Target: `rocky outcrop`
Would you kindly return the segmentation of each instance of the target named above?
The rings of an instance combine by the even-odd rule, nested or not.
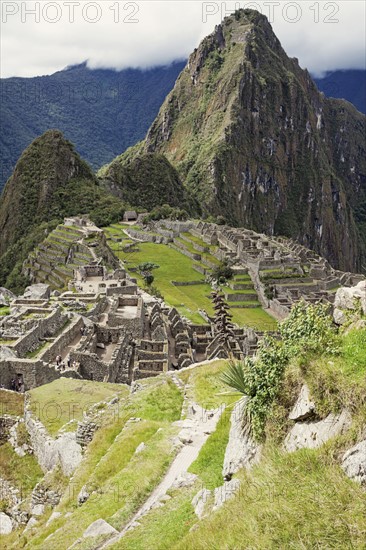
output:
[[[228,443],[226,448],[222,473],[225,480],[230,480],[233,474],[237,472],[241,468],[247,468],[257,461],[260,455],[260,446],[251,437],[249,427],[244,420],[244,410],[248,399],[244,397],[234,406],[231,416],[231,424]]]
[[[6,535],[11,533],[13,529],[13,525],[10,517],[4,513],[0,511],[0,535]]]
[[[315,406],[314,402],[310,399],[310,392],[308,387],[305,383],[301,389],[298,399],[289,415],[289,419],[296,422],[306,420],[311,417],[315,415]]]
[[[76,434],[72,432],[65,432],[56,439],[50,437],[42,423],[32,417],[31,413],[28,409],[25,414],[25,419],[26,427],[30,436],[31,444],[38,461],[43,471],[47,472],[59,465],[66,476],[71,476],[82,460],[82,449],[76,440]]]
[[[233,498],[237,495],[240,489],[240,479],[231,479],[230,481],[226,481],[222,486],[215,488],[214,493],[214,502],[213,511],[218,510],[224,503]]]
[[[42,299],[49,300],[51,292],[50,289],[49,285],[40,283],[36,284],[34,284],[26,288],[24,293],[23,296],[24,299],[33,300],[40,300]]]
[[[200,520],[210,509],[209,502],[211,498],[212,493],[210,490],[203,488],[196,494],[192,500],[192,504],[195,513]]]
[[[317,448],[333,437],[337,436],[347,430],[351,424],[351,417],[347,411],[343,411],[340,415],[329,414],[325,419],[311,422],[312,421],[297,422],[290,431],[285,440],[284,445],[286,451],[292,452],[302,448],[307,448],[312,449]]]
[[[343,287],[337,290],[335,298],[333,318],[336,324],[342,325],[350,321],[356,320],[361,314],[366,315],[366,281],[360,281],[356,286],[348,288],[347,287]]]
[[[12,300],[16,298],[16,297],[12,292],[5,288],[1,287],[0,288],[0,306],[7,306]]]
[[[345,453],[342,459],[342,467],[348,477],[366,486],[366,439],[357,444]]]

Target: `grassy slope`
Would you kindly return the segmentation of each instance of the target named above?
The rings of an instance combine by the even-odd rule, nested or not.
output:
[[[22,416],[24,409],[24,394],[14,393],[16,392],[5,391],[0,389],[0,415],[5,415],[3,414],[18,416]]]
[[[102,424],[89,447],[82,465],[75,473],[57,510],[64,515],[46,528],[45,524],[50,512],[41,520],[41,524],[36,536],[26,535],[16,542],[27,547],[49,549],[50,541],[45,542],[45,538],[52,533],[52,546],[59,549],[68,548],[83,532],[88,525],[101,516],[117,528],[121,528],[131,515],[144,501],[167,469],[174,456],[171,439],[177,432],[177,428],[171,426],[171,422],[180,419],[183,397],[181,393],[174,384],[163,377],[159,377],[143,381],[145,389],[122,399],[102,417]],[[81,508],[76,505],[77,494],[86,483],[92,495]],[[144,450],[136,455],[135,450],[142,441],[146,446]],[[140,421],[126,424],[128,419],[140,417]],[[65,392],[66,398],[72,398],[72,392]],[[65,517],[66,512],[71,512],[70,517]]]
[[[188,397],[204,407],[215,408],[225,404],[227,408],[215,432],[208,439],[190,470],[199,476],[194,486],[180,491],[170,491],[170,499],[163,507],[155,509],[141,520],[141,525],[121,539],[112,549],[174,549],[261,549],[363,548],[366,534],[366,494],[359,486],[347,478],[339,466],[340,454],[360,437],[360,425],[364,430],[365,414],[361,417],[366,394],[364,345],[366,334],[365,330],[350,333],[343,338],[340,357],[333,358],[332,372],[328,369],[330,357],[308,358],[302,363],[290,366],[282,393],[276,405],[290,407],[301,383],[306,379],[310,385],[317,373],[322,373],[323,398],[333,395],[333,401],[323,403],[336,410],[338,399],[352,398],[356,425],[347,434],[329,442],[319,450],[303,450],[290,454],[285,454],[270,436],[264,449],[262,461],[249,472],[237,473],[242,483],[239,495],[210,517],[199,522],[195,516],[191,502],[194,495],[203,487],[214,488],[222,484],[221,472],[229,428],[230,405],[237,397],[229,393],[218,377],[227,364],[220,360],[179,373],[180,378],[187,384]],[[177,431],[169,424],[180,417],[182,396],[173,384],[164,382],[164,377],[143,381],[145,389],[122,400],[97,432],[89,448],[82,466],[75,474],[69,489],[57,509],[64,515],[48,527],[44,527],[45,517],[35,537],[23,536],[17,546],[48,549],[51,542],[53,547],[66,550],[91,522],[101,517],[120,529],[159,481],[173,458],[170,439]],[[76,497],[84,484],[95,491],[84,506],[76,506]],[[147,446],[142,453],[135,455],[134,451],[142,441]],[[143,421],[126,424],[128,418],[137,416]],[[86,541],[79,548],[85,550],[96,546]],[[274,406],[274,421],[281,420]],[[45,542],[45,538],[52,533],[52,538]],[[189,532],[196,523],[198,528]],[[65,512],[72,512],[66,519]]]
[[[34,455],[27,455],[23,457],[19,457],[15,452],[12,446],[8,443],[0,446],[0,477],[10,482],[12,486],[18,489],[23,498],[28,495],[43,476],[42,471]]]
[[[95,382],[64,378],[62,378],[49,384],[41,386],[30,391],[31,403],[31,410],[41,421],[45,426],[51,435],[55,435],[61,427],[71,420],[81,420],[84,412],[87,412],[95,404],[104,400],[110,400],[113,396],[117,395],[121,398],[127,395],[128,389],[126,386],[114,384]],[[74,425],[76,427],[76,421]]]
[[[319,452],[306,450],[287,455],[278,450],[270,452],[250,473],[241,472],[239,476],[242,482],[239,496],[227,504],[216,514],[199,524],[198,529],[189,534],[174,547],[182,550],[255,548],[259,550],[277,549],[344,548],[363,548],[366,534],[366,495],[362,489],[346,478],[338,466],[325,464],[322,460]]]
[[[127,269],[135,267],[141,263],[151,261],[157,263],[161,268],[154,270],[154,284],[160,291],[168,304],[177,308],[182,314],[195,323],[201,324],[205,322],[198,312],[199,308],[207,311],[209,315],[213,315],[213,310],[210,298],[211,287],[204,282],[204,276],[192,268],[193,261],[176,250],[162,244],[146,243],[138,243],[139,252],[123,252],[124,241],[120,244],[109,241],[109,245],[119,258],[126,262]],[[249,325],[260,330],[274,330],[276,326],[276,321],[260,308],[251,309],[232,309],[233,321],[241,326]],[[178,282],[185,281],[202,281],[201,285],[177,287],[172,284],[173,280]],[[107,237],[118,233],[118,229],[115,225],[105,229]],[[142,279],[138,274],[134,274],[142,285]],[[124,234],[120,232],[123,239]]]

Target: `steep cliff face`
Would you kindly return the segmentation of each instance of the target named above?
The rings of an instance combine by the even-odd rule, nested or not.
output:
[[[253,10],[240,10],[227,19],[194,51],[150,129],[145,141],[145,152],[163,153],[176,169],[187,187],[199,201],[205,214],[224,215],[230,224],[241,225],[271,234],[285,234],[314,249],[329,259],[334,266],[347,270],[359,269],[366,250],[366,231],[361,232],[366,220],[366,170],[365,117],[346,101],[325,98],[317,89],[308,72],[301,69],[296,59],[291,59],[286,55],[266,18]]]

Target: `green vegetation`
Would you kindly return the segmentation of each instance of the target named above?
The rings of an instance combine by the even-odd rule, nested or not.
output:
[[[163,204],[165,205],[155,207],[149,214],[144,217],[144,223],[147,223],[151,221],[156,221],[164,219],[177,220],[183,220],[183,221],[188,219],[188,215],[187,211],[178,207],[172,207],[167,204]]]
[[[102,168],[98,174],[106,188],[117,189],[118,194],[126,202],[150,211],[160,206],[165,205],[179,208],[173,212],[184,216],[184,212],[179,209],[184,208],[190,211],[192,207],[176,170],[163,155],[144,152],[142,144],[137,144],[118,157],[109,165]]]
[[[128,387],[121,385],[64,378],[61,378],[51,383],[36,388],[30,391],[31,405],[31,410],[45,426],[48,431],[51,435],[55,435],[63,425],[71,421],[75,421],[74,427],[76,430],[76,421],[83,419],[83,413],[88,411],[95,404],[104,400],[109,400],[116,395],[120,398],[125,397],[128,393]]]
[[[197,529],[187,535],[174,548],[182,550],[216,549],[225,548],[232,549],[245,547],[266,550],[270,548],[363,548],[366,535],[365,509],[366,503],[366,494],[359,486],[346,478],[339,466],[326,464],[318,451],[301,450],[295,453],[286,454],[277,450],[266,453],[259,465],[254,467],[249,471],[242,471],[238,476],[241,481],[239,496],[229,502],[217,513],[199,523]]]
[[[266,423],[271,407],[279,392],[286,367],[290,359],[309,353],[326,354],[336,354],[338,350],[338,339],[326,306],[321,304],[313,305],[300,301],[294,305],[289,316],[279,326],[279,331],[282,339],[279,341],[273,338],[267,337],[261,342],[256,359],[247,358],[243,363],[232,363],[227,371],[222,376],[222,380],[229,386],[241,394],[249,396],[248,402],[246,406],[245,413],[250,422],[254,437],[259,440],[264,437]]]
[[[30,145],[24,152],[18,162],[14,174],[9,180],[0,198],[0,225],[2,229],[2,238],[0,244],[0,284],[17,292],[21,292],[28,281],[22,273],[22,264],[28,255],[64,217],[86,214],[97,224],[104,225],[118,221],[122,216],[126,206],[119,200],[106,192],[98,183],[90,168],[76,153],[71,143],[65,140],[58,130],[49,130]]]
[[[154,285],[167,303],[172,307],[176,307],[179,312],[196,324],[204,324],[205,321],[199,312],[200,308],[212,316],[213,310],[210,298],[211,286],[204,282],[204,276],[193,268],[195,262],[175,249],[163,244],[137,242],[131,251],[125,249],[122,243],[117,243],[111,240],[111,234],[123,234],[117,225],[104,229],[108,239],[108,244],[117,256],[125,262],[127,268],[132,276],[136,276],[140,285],[143,286],[143,279],[136,270],[140,264],[147,262],[157,262],[160,267],[154,275]],[[275,330],[277,324],[275,320],[259,307],[253,308],[242,308],[232,309],[233,321],[240,326],[249,326],[262,330]],[[198,284],[183,286],[174,286],[171,281],[184,282],[202,282]],[[244,301],[242,305],[251,305]],[[258,301],[253,304],[259,306]],[[238,302],[231,305],[240,305]],[[183,244],[188,243],[182,239]],[[215,259],[218,264],[221,263]]]
[[[75,474],[58,508],[64,514],[48,527],[43,524],[35,536],[27,538],[29,548],[46,548],[48,544],[44,541],[50,533],[54,533],[52,543],[56,547],[69,547],[83,532],[90,523],[101,517],[120,529],[147,497],[158,483],[174,457],[171,440],[178,430],[169,424],[180,418],[183,396],[174,384],[163,376],[143,381],[144,389],[125,398],[109,408],[101,418],[101,425],[89,447],[82,465]],[[83,506],[77,506],[76,498],[81,488],[85,483],[92,495]],[[136,449],[142,442],[146,446],[140,453],[135,454]],[[65,512],[70,512],[69,518],[64,516]]]
[[[5,391],[0,388],[0,416],[5,415],[22,416],[24,411],[24,395],[16,392]]]
[[[10,311],[10,307],[6,306],[0,306],[0,316],[4,316],[9,315],[11,310]]]
[[[215,431],[211,434],[202,448],[197,458],[192,464],[189,469],[190,472],[198,475],[203,483],[204,487],[211,490],[222,485],[223,481],[222,472],[226,447],[229,439],[231,409],[226,409],[223,413],[218,423]]]
[[[0,190],[12,171],[21,153],[37,135],[41,135],[47,128],[60,128],[75,145],[80,155],[88,161],[94,170],[108,162],[144,137],[167,94],[171,89],[178,75],[185,65],[184,61],[165,66],[143,70],[130,68],[121,71],[109,70],[92,70],[83,63],[43,77],[36,103],[34,93],[22,95],[15,92],[25,86],[35,92],[40,82],[37,78],[21,78],[5,83],[8,87],[2,103],[2,135],[4,140],[1,152],[1,165],[4,169],[0,182]]]
[[[18,489],[24,497],[30,494],[34,487],[41,479],[44,475],[34,455],[26,455],[23,457],[18,457],[10,443],[6,443],[0,446],[0,477],[10,482],[11,485]]]
[[[192,499],[197,492],[199,488],[196,486],[192,488],[175,491],[170,491],[171,500],[164,504],[164,506],[151,511],[148,515],[142,518],[140,526],[129,532],[117,543],[111,546],[111,550],[144,550],[148,549],[163,550],[171,550],[189,531],[192,526],[198,521],[191,504]]]

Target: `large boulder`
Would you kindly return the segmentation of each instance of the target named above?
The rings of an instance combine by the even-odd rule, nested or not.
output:
[[[51,292],[49,285],[41,283],[37,283],[26,288],[24,293],[23,296],[25,299],[34,300],[47,300],[50,298]]]
[[[213,511],[218,510],[224,503],[233,498],[237,495],[240,489],[240,480],[235,478],[229,481],[225,481],[223,485],[214,489],[214,502]]]
[[[103,535],[107,535],[118,534],[118,531],[103,519],[99,519],[95,521],[84,531],[83,536],[84,538],[93,537],[97,537]]]
[[[361,308],[363,314],[366,314],[366,281],[361,281],[356,286],[348,288],[349,287],[343,287],[337,290],[334,305],[334,321],[338,324],[344,324],[347,320],[347,312],[357,312],[358,308]]]
[[[250,435],[249,427],[244,420],[244,411],[247,401],[247,396],[238,401],[233,409],[231,416],[231,424],[228,443],[226,448],[222,473],[225,480],[230,480],[233,474],[237,472],[241,468],[248,467],[259,459],[260,451],[260,446],[254,442]]]
[[[2,512],[0,512],[0,535],[6,535],[11,533],[13,529],[12,521],[11,520],[9,516]]]
[[[210,490],[203,488],[194,496],[191,503],[198,518],[201,519],[208,511],[210,498],[212,494]]]
[[[330,414],[323,420],[311,422],[297,422],[290,431],[286,437],[284,444],[285,449],[289,452],[292,452],[302,448],[314,449],[319,447],[331,438],[341,434],[349,428],[351,423],[351,417],[347,411],[342,411],[342,413],[338,415]]]
[[[366,485],[366,439],[357,444],[344,454],[342,461],[342,466],[347,476],[363,485]]]
[[[0,306],[7,306],[10,302],[16,298],[16,297],[12,292],[7,289],[3,287],[0,287]]]

